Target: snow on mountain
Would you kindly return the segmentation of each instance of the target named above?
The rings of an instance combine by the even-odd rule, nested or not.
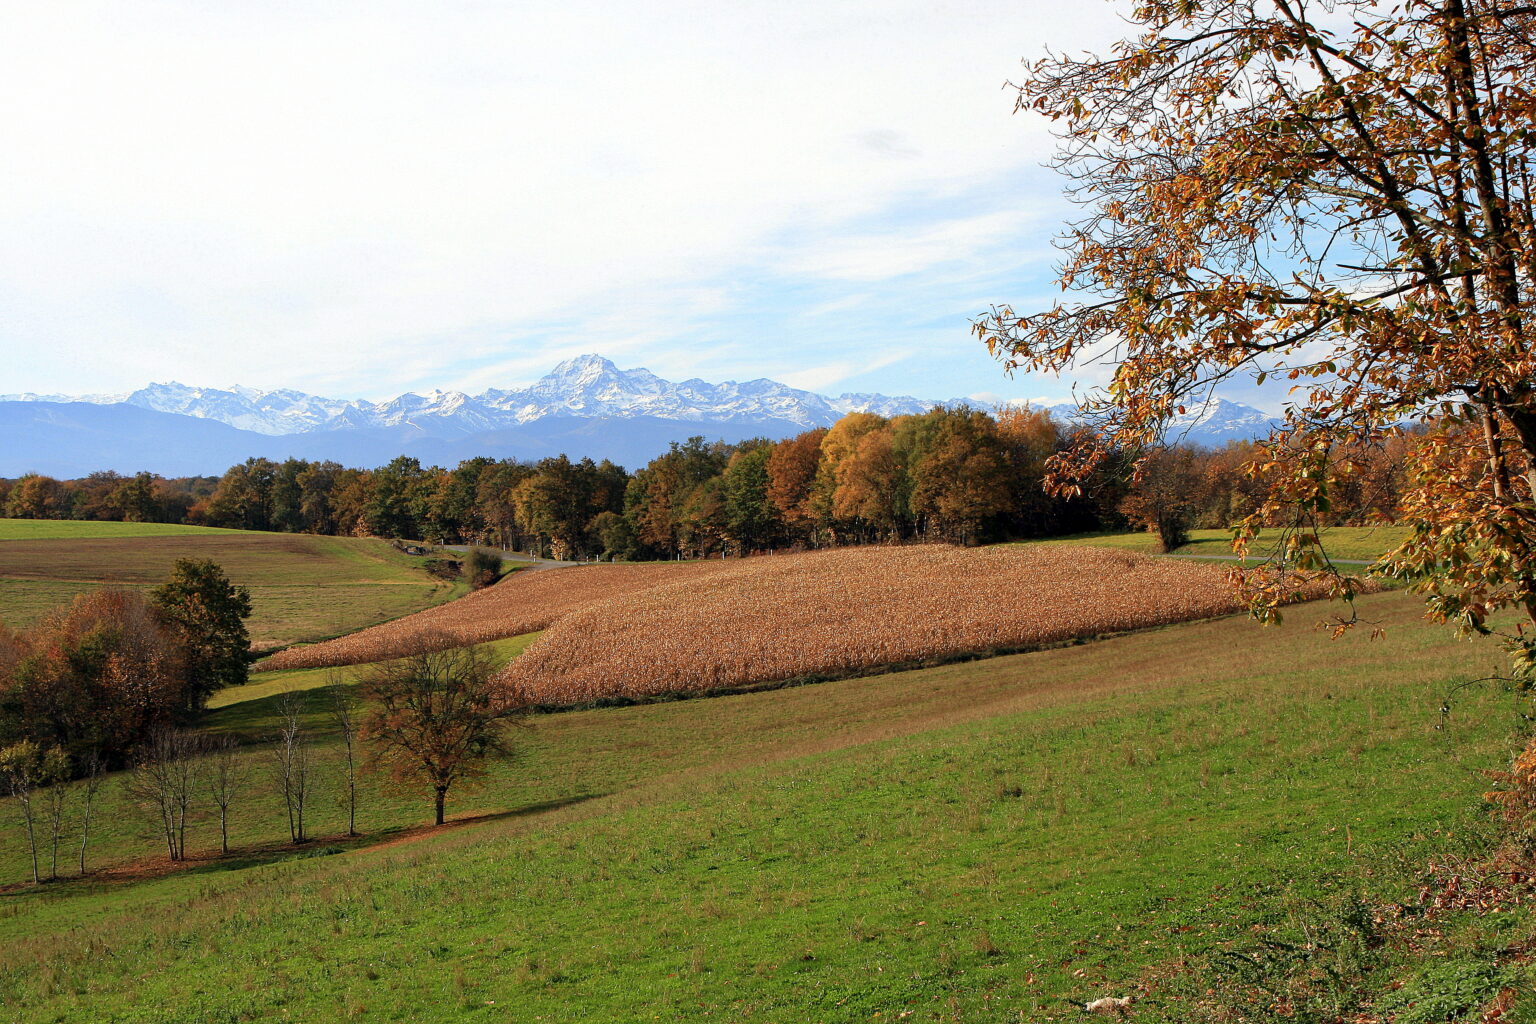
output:
[[[289,389],[265,391],[236,385],[227,389],[191,387],[177,383],[153,384],[127,395],[68,397],[25,394],[0,396],[0,402],[85,402],[104,405],[124,403],[151,410],[213,420],[241,429],[270,436],[391,429],[404,435],[452,441],[491,431],[505,430],[544,420],[654,420],[713,425],[763,426],[789,433],[831,424],[850,411],[872,412],[886,417],[922,413],[937,404],[953,406],[960,400],[939,403],[910,397],[850,392],[831,398],[766,379],[715,384],[696,378],[672,383],[644,369],[622,370],[600,355],[584,355],[566,361],[526,388],[488,390],[478,395],[436,390],[424,394],[408,393],[383,402],[324,398]],[[1258,409],[1217,398],[1170,423],[1170,437],[1208,445],[1265,434],[1272,420]],[[1076,419],[1074,405],[1050,406],[1057,418]]]

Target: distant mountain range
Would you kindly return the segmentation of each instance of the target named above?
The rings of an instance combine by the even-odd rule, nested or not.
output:
[[[168,475],[213,474],[249,457],[331,459],[350,465],[378,466],[403,453],[428,463],[449,464],[474,456],[537,458],[557,454],[611,459],[632,469],[665,450],[668,443],[696,435],[733,442],[756,436],[779,438],[833,423],[848,412],[865,411],[891,416],[923,412],[942,402],[869,394],[824,396],[765,379],[743,382],[667,381],[644,369],[622,370],[600,355],[587,355],[566,361],[529,387],[470,395],[449,391],[406,394],[385,402],[323,398],[288,389],[265,391],[239,386],[221,389],[155,383],[125,395],[0,395],[0,477],[32,472],[71,477],[102,469],[132,472],[144,469]],[[1263,435],[1273,421],[1256,408],[1216,399],[1170,426],[1173,434],[1193,443],[1214,444]],[[1076,409],[1068,403],[1051,410],[1069,419]]]

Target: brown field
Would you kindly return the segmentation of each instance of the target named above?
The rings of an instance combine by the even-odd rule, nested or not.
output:
[[[283,650],[255,666],[257,671],[327,667],[367,663],[418,651],[422,636],[441,633],[464,645],[497,640],[544,629],[562,617],[608,599],[650,589],[663,584],[688,586],[691,582],[731,570],[738,564],[721,561],[616,565],[605,564],[519,572],[492,587],[406,617],[326,642]]]
[[[220,564],[233,582],[252,590],[253,615],[249,625],[253,647],[259,650],[293,642],[322,639],[410,613],[454,595],[456,586],[428,576],[416,558],[403,554],[382,540],[248,532],[205,531],[183,528],[180,532],[140,536],[82,536],[0,540],[0,621],[14,627],[26,627],[76,595],[106,586],[145,589],[164,581],[177,557],[209,558]]]
[[[565,704],[708,691],[804,677],[847,675],[880,666],[1035,646],[1230,613],[1239,605],[1220,567],[1093,548],[998,547],[975,549],[923,547],[852,549],[731,562],[711,574],[593,603],[550,626],[543,637],[505,671],[502,679],[540,704]]]

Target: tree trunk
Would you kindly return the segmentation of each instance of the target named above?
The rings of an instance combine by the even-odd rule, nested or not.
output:
[[[81,842],[79,854],[79,870],[81,875],[86,874],[86,863],[87,847],[92,810],[92,797],[87,793],[82,820],[81,837]]]
[[[435,824],[440,825],[444,824],[445,816],[445,799],[448,786],[438,786],[435,790]]]
[[[26,829],[31,857],[33,881],[35,885],[40,883],[40,871],[33,819],[29,810],[26,815]]]

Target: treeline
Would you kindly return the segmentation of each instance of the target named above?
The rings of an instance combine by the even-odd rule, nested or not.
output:
[[[1268,484],[1247,470],[1257,448],[1249,442],[1210,451],[1180,446],[1157,456],[1134,481],[1130,453],[1106,460],[1076,498],[1052,496],[1043,488],[1047,461],[1070,443],[1071,431],[1042,411],[1012,408],[992,413],[961,407],[892,418],[853,412],[834,425],[778,442],[763,439],[727,444],[695,438],[676,444],[633,474],[612,463],[554,457],[534,462],[474,458],[448,470],[403,456],[377,469],[346,468],[335,462],[248,460],[221,476],[173,479],[100,473],[72,482],[34,475],[0,483],[6,516],[170,522],[260,530],[422,539],[435,543],[486,544],[568,558],[654,558],[744,554],[769,549],[932,539],[964,543],[1142,527],[1154,529],[1171,514],[1190,527],[1225,527],[1262,505]],[[1402,488],[1407,438],[1340,456],[1330,517],[1340,523],[1393,517]]]

